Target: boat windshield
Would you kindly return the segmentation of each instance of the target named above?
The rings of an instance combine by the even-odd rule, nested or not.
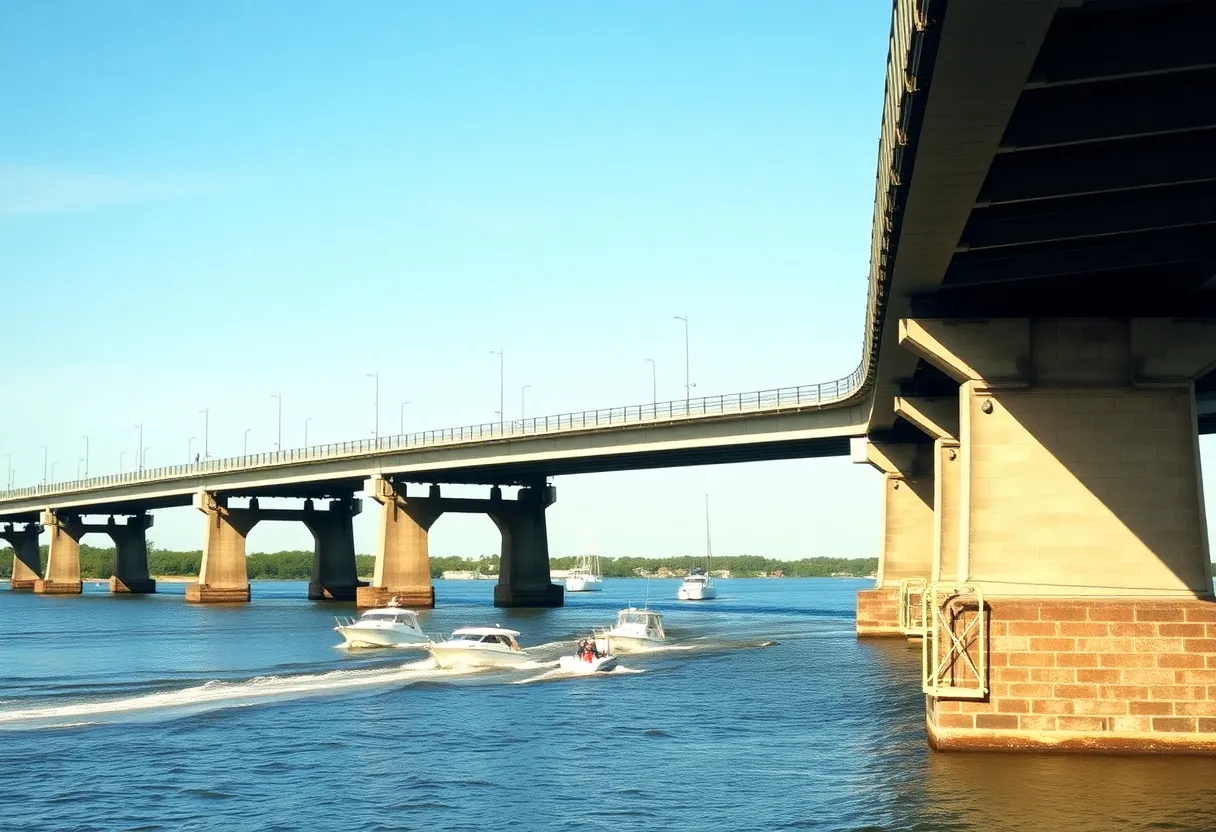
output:
[[[362,620],[379,621],[385,621],[406,624],[414,624],[414,618],[412,614],[403,612],[387,611],[369,611],[362,616]]]
[[[652,624],[653,619],[657,617],[654,613],[635,611],[622,611],[618,617],[618,624],[636,624],[644,626],[648,626]]]

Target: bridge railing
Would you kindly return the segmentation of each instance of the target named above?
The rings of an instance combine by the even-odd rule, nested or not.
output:
[[[495,422],[314,446],[168,466],[0,491],[0,502],[134,484],[352,457],[368,456],[427,447],[498,440],[575,431],[622,428],[633,425],[662,424],[677,421],[825,406],[847,399],[863,385],[861,366],[846,378],[819,384],[677,400]]]

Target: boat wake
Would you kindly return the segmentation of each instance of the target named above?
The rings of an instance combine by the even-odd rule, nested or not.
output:
[[[564,670],[555,662],[551,662],[544,665],[548,668],[545,672],[512,682],[515,684],[524,684],[580,678],[593,678],[619,676],[640,674],[646,672],[644,669],[626,667],[619,664],[610,670],[592,673],[583,673]]]
[[[430,658],[391,668],[371,670],[338,670],[317,674],[282,676],[261,676],[234,682],[215,680],[178,690],[118,698],[11,710],[0,712],[0,731],[47,728],[63,728],[121,721],[155,720],[180,717],[226,708],[251,706],[262,703],[381,687],[400,686],[466,674],[462,671],[437,669]]]

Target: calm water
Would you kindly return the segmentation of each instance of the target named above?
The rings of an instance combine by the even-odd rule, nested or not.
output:
[[[347,652],[337,648],[332,616],[350,608],[307,601],[304,583],[257,583],[250,605],[230,608],[186,606],[180,585],[163,584],[159,596],[121,598],[89,586],[82,598],[47,598],[0,591],[0,615],[6,623],[0,701],[0,760],[6,789],[0,828],[11,829],[615,830],[1208,830],[1216,828],[1216,759],[935,754],[925,745],[918,655],[898,643],[857,642],[853,634],[854,592],[870,582],[837,580],[723,581],[718,601],[699,605],[674,602],[676,581],[651,582],[650,605],[663,611],[672,646],[650,655],[624,657],[620,672],[566,679],[548,666],[591,626],[609,623],[620,605],[644,600],[644,581],[608,581],[604,593],[570,596],[563,610],[495,611],[489,582],[437,582],[441,607],[423,616],[428,632],[495,621],[522,631],[521,642],[539,655],[534,668],[458,675],[426,668],[425,654],[410,650]]]

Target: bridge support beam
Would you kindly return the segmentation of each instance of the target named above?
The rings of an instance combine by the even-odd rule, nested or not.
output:
[[[342,500],[333,500],[326,511],[317,511],[312,500],[305,501],[302,520],[314,537],[314,559],[308,594],[309,600],[326,600],[355,601],[358,588],[366,586],[366,582],[359,581],[356,568],[353,520],[362,510],[362,502],[350,497]]]
[[[853,450],[853,462],[871,465],[884,474],[882,523],[883,533],[875,589],[859,591],[856,631],[859,637],[904,637],[905,633],[899,622],[899,584],[905,578],[929,578],[934,540],[934,487],[932,446],[925,444],[888,444],[856,439]]]
[[[494,590],[494,607],[558,607],[564,604],[564,588],[551,582],[545,510],[556,501],[555,488],[541,481],[521,489],[517,500],[509,501],[501,499],[501,489],[492,490],[489,513],[502,535],[500,578]]]
[[[901,320],[900,343],[960,382],[957,560],[956,582],[983,591],[989,638],[964,643],[947,657],[944,676],[950,677],[986,651],[987,679],[978,680],[972,696],[930,685],[925,703],[930,743],[942,749],[1030,749],[1216,753],[1216,615],[1199,463],[1193,379],[1216,366],[1216,323],[1157,319],[1109,320],[1002,319],[985,321]],[[944,618],[932,625],[947,645],[952,625]]]
[[[206,515],[206,533],[198,582],[186,586],[186,601],[193,603],[219,603],[248,602],[251,596],[246,563],[246,536],[260,519],[256,504],[247,509],[228,508],[226,498],[205,491],[196,493],[193,506]]]
[[[145,513],[129,517],[124,525],[119,525],[112,516],[105,527],[106,532],[114,542],[116,549],[113,573],[109,580],[109,588],[112,593],[147,594],[156,593],[156,581],[149,576],[146,530],[153,525],[153,517]]]
[[[48,510],[43,512],[42,523],[50,532],[50,538],[46,577],[35,581],[33,590],[37,594],[80,594],[82,590],[79,555],[79,541],[85,532],[85,527],[79,516],[62,512]]]
[[[395,596],[402,606],[416,609],[434,607],[435,599],[429,564],[429,529],[444,511],[439,503],[428,498],[410,499],[406,497],[405,488],[379,476],[367,481],[365,490],[380,506],[380,529],[374,576],[371,586],[359,586],[356,591],[356,602],[359,607],[380,606]],[[433,496],[438,497],[437,488],[432,488]]]
[[[36,523],[27,523],[19,530],[16,524],[0,526],[0,539],[9,543],[14,551],[14,559],[9,590],[33,592],[35,581],[39,580],[41,567],[40,558],[39,536],[42,530],[41,526]]]

